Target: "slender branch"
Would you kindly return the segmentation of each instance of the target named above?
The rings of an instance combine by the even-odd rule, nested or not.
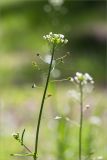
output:
[[[61,79],[57,80],[54,80],[50,81],[50,83],[55,82],[61,82],[69,80],[67,79]]]
[[[29,152],[32,153],[32,151],[25,145],[23,141],[25,132],[25,128],[22,133],[21,140],[19,140],[19,141],[24,148]]]
[[[67,57],[67,54],[63,56],[56,59],[56,61],[59,60],[63,59]]]
[[[23,146],[23,141],[25,132],[25,128],[22,133],[21,139],[21,143]]]
[[[32,153],[30,149],[25,145],[23,144],[22,146],[28,151],[31,153]]]
[[[80,86],[80,122],[79,135],[79,160],[83,160],[81,159],[82,155],[82,132],[83,118],[83,87],[81,83],[80,84],[79,88]]]
[[[45,99],[46,94],[49,82],[50,76],[52,65],[53,60],[54,56],[55,45],[53,44],[52,52],[51,55],[52,53],[51,60],[48,73],[47,79],[44,91],[42,100],[40,109],[39,116],[38,120],[36,133],[35,146],[34,159],[35,160],[37,159],[38,143],[39,132],[40,126],[42,113]]]

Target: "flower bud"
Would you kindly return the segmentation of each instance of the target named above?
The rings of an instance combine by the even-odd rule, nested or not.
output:
[[[19,133],[13,133],[12,136],[17,140],[19,140]]]

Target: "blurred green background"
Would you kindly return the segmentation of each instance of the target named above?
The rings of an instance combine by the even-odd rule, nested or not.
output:
[[[41,88],[32,89],[32,84],[35,83],[40,86],[44,86],[44,80],[48,65],[40,61],[36,55],[38,52],[45,60],[49,54],[49,47],[43,39],[43,35],[47,34],[50,32],[64,34],[69,41],[67,45],[58,49],[54,57],[56,58],[63,56],[68,52],[71,54],[65,58],[64,63],[58,65],[52,76],[53,79],[59,79],[73,76],[76,71],[87,72],[92,75],[95,81],[95,88],[92,94],[85,100],[85,104],[88,103],[92,105],[91,109],[89,111],[85,116],[84,131],[83,149],[84,155],[89,155],[89,160],[91,160],[89,152],[94,152],[93,157],[104,156],[104,159],[107,159],[106,151],[107,149],[106,137],[107,133],[106,124],[107,118],[107,102],[106,97],[107,93],[106,86],[107,79],[106,46],[107,32],[106,9],[106,0],[58,0],[1,0],[0,3],[0,156],[1,160],[6,160],[19,159],[21,158],[12,158],[9,154],[16,152],[23,152],[23,149],[15,142],[11,136],[12,132],[17,131],[22,131],[24,127],[27,129],[25,138],[27,145],[28,143],[32,149],[34,145],[35,127],[39,110],[43,89]],[[77,160],[78,154],[77,148],[78,144],[77,138],[78,136],[78,126],[69,124],[63,117],[60,121],[54,120],[54,116],[59,116],[68,117],[73,120],[78,122],[79,118],[79,105],[72,96],[71,91],[74,87],[69,83],[61,82],[50,86],[48,91],[54,95],[50,99],[46,101],[46,107],[44,111],[43,118],[44,119],[41,126],[40,145],[40,160],[46,159],[49,160]],[[32,66],[32,61],[36,61],[40,68],[40,70]],[[90,123],[92,118],[94,118],[94,123]],[[64,102],[61,101],[65,98]]]

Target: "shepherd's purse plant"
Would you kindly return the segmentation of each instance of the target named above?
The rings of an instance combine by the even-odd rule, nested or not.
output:
[[[88,83],[93,84],[94,84],[93,78],[87,73],[83,74],[84,73],[77,72],[75,76],[73,77],[71,77],[71,81],[75,83],[79,88],[80,96],[80,114],[79,129],[79,150],[78,148],[79,152],[79,160],[82,160],[82,135],[83,121],[83,106],[84,108],[83,99],[84,94],[83,96],[84,91],[83,93],[84,85],[85,87]]]
[[[42,99],[40,109],[37,125],[35,139],[35,148],[34,152],[31,152],[31,151],[28,147],[24,145],[23,140],[24,135],[25,131],[25,129],[24,129],[20,138],[19,133],[14,133],[13,136],[24,148],[25,146],[25,149],[29,152],[26,154],[12,154],[10,155],[17,156],[32,156],[34,160],[37,160],[38,156],[38,144],[39,134],[41,121],[43,109],[46,96],[47,91],[50,78],[50,75],[53,68],[52,69],[53,65],[53,62],[54,58],[55,50],[57,47],[67,43],[68,42],[67,38],[66,40],[63,34],[54,34],[51,32],[47,35],[43,36],[43,37],[48,43],[50,47],[51,53],[51,58],[50,62],[49,67],[47,78],[44,90]]]
[[[35,138],[35,142],[34,151],[32,152],[24,143],[24,138],[25,128],[23,131],[21,135],[18,133],[13,133],[13,137],[26,149],[28,153],[24,154],[10,154],[13,156],[30,156],[35,160],[37,160],[38,156],[38,144],[40,129],[41,122],[43,109],[48,87],[50,81],[50,77],[51,73],[54,69],[55,66],[53,62],[54,62],[54,56],[56,48],[63,45],[67,43],[68,41],[64,36],[63,34],[53,34],[51,31],[48,35],[44,35],[43,37],[48,43],[50,48],[51,58],[49,64],[48,72],[46,81],[42,98],[41,103],[38,119],[36,129]],[[83,95],[84,85],[85,87],[88,83],[93,84],[94,82],[92,77],[87,73],[83,74],[84,73],[77,72],[75,76],[60,80],[58,81],[62,81],[65,80],[70,81],[74,83],[78,86],[80,94],[80,112],[79,129],[79,138],[78,143],[79,141],[78,150],[78,160],[82,160],[82,137],[83,119]],[[58,58],[59,59],[63,62],[63,58],[66,56],[62,56],[64,57]],[[39,54],[36,55],[39,56]],[[35,86],[36,85],[32,86],[35,87]]]

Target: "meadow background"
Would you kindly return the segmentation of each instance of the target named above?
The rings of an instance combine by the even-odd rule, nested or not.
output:
[[[38,114],[40,106],[47,69],[48,65],[39,60],[36,54],[38,53],[46,60],[49,53],[49,47],[43,39],[43,35],[47,34],[52,31],[54,33],[61,33],[65,35],[69,41],[67,45],[58,50],[55,55],[56,58],[63,56],[68,52],[71,54],[65,58],[64,63],[58,65],[51,78],[54,79],[60,79],[72,76],[78,71],[83,72],[88,72],[95,79],[95,84],[93,92],[85,95],[85,99],[84,106],[90,103],[90,108],[84,112],[83,143],[83,156],[89,155],[88,156],[87,160],[91,160],[91,156],[96,157],[102,156],[106,160],[107,158],[107,83],[106,41],[107,37],[106,6],[106,0],[64,0],[37,0],[1,0],[0,3],[0,160],[13,160],[28,159],[26,158],[11,157],[10,153],[20,153],[25,152],[11,136],[13,132],[21,132],[26,127],[25,142],[32,150],[34,147],[35,127],[37,123]],[[39,160],[78,160],[78,132],[79,110],[79,104],[76,100],[78,95],[75,91],[75,87],[69,82],[58,82],[50,84],[48,92],[53,96],[46,99],[40,133],[39,154]],[[40,70],[32,66],[32,61],[36,61],[40,68]],[[33,83],[41,87],[32,88]],[[64,117],[58,120],[55,119],[56,116]]]

